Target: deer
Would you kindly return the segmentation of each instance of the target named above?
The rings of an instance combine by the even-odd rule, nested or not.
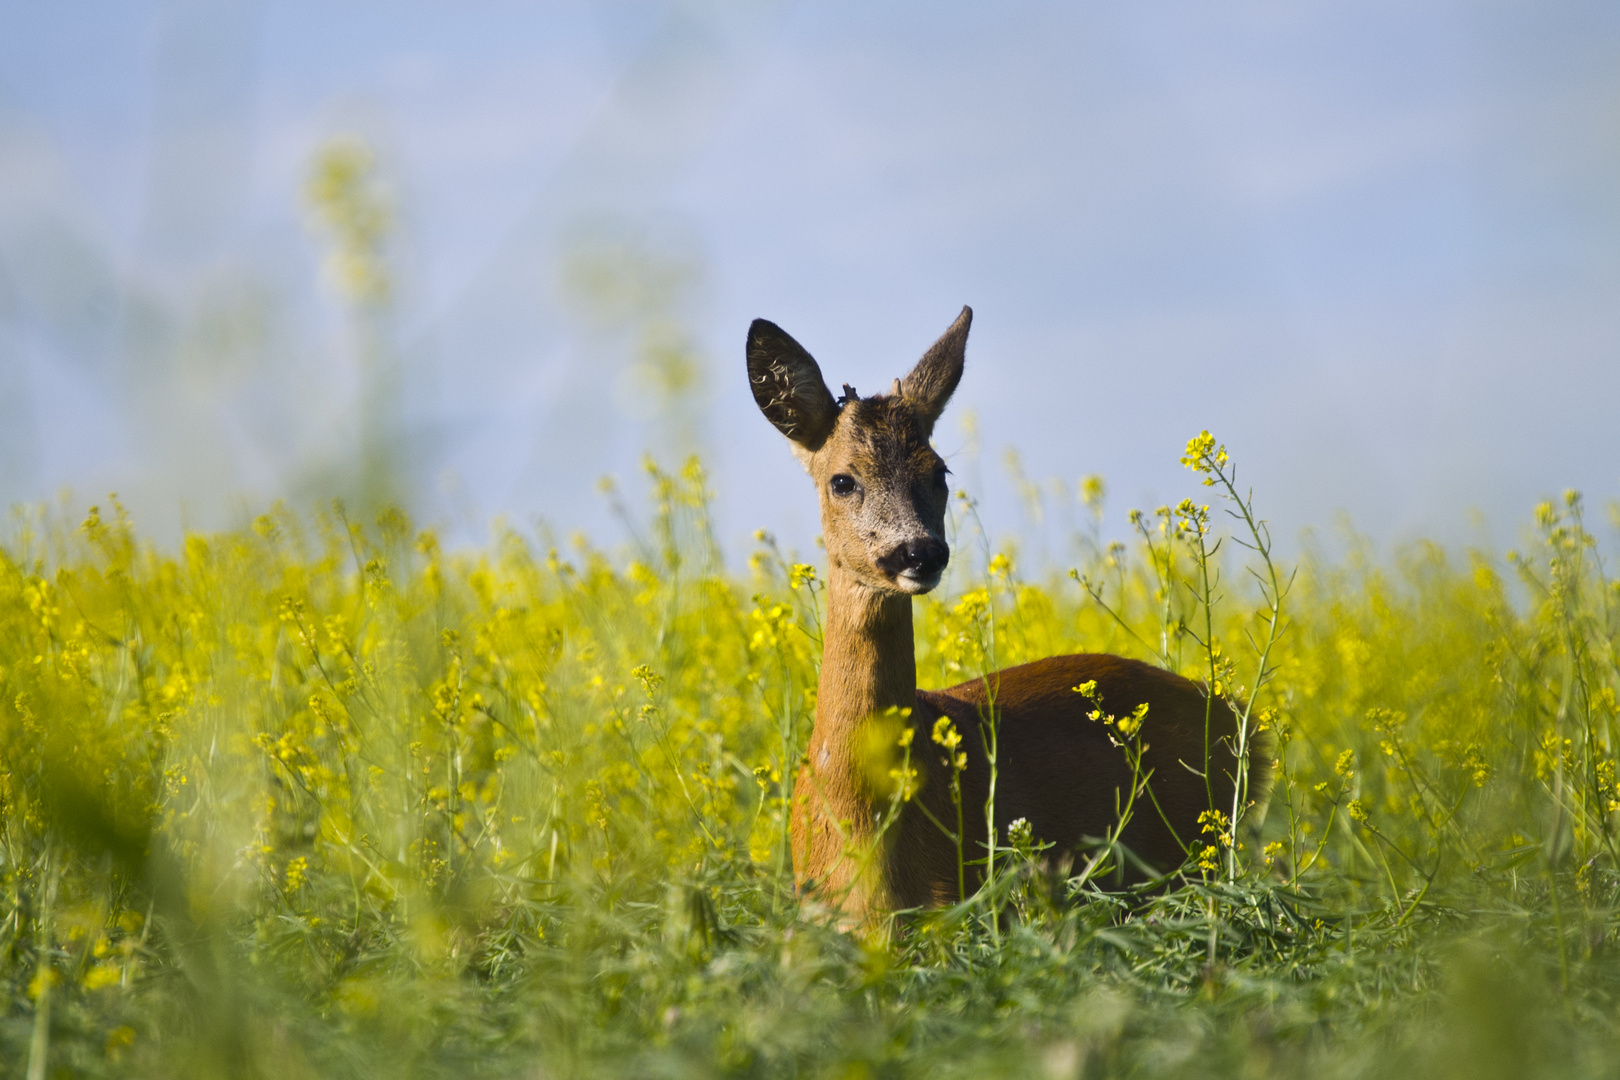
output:
[[[1213,807],[1231,806],[1238,765],[1233,749],[1237,718],[1225,699],[1172,672],[1130,658],[1100,653],[1052,656],[934,691],[917,687],[912,603],[939,585],[951,555],[945,533],[950,470],[931,443],[932,431],[962,378],[972,310],[965,306],[951,326],[887,392],[861,398],[847,383],[835,399],[812,355],[775,323],[758,318],[747,331],[747,369],[754,400],[765,417],[785,438],[817,488],[827,567],[822,653],[811,734],[793,788],[789,826],[794,882],[801,894],[819,896],[855,925],[899,910],[935,908],[963,901],[982,884],[989,840],[986,804],[991,782],[989,727],[994,724],[995,776],[994,825],[1000,838],[1017,822],[1050,860],[1072,862],[1107,837],[1126,853],[1115,862],[1119,883],[1158,880],[1184,866]],[[901,802],[871,767],[868,734],[883,716],[902,717],[899,745],[909,744],[916,794]],[[1101,711],[1140,721],[1138,757],[1133,767],[1115,728],[1097,721]],[[959,735],[961,747],[941,756],[934,734],[943,717]],[[1257,748],[1248,774],[1257,791],[1270,766]],[[951,791],[954,754],[961,812],[960,827]],[[1144,795],[1126,821],[1119,820],[1133,794]]]

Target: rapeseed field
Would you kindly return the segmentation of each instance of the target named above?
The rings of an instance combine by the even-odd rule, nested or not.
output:
[[[0,562],[0,1075],[23,1077],[590,1077],[1609,1076],[1620,1070],[1619,584],[1608,579],[1578,494],[1535,508],[1521,550],[1500,556],[1417,544],[1379,561],[1363,547],[1283,566],[1223,447],[1204,435],[1187,446],[1189,501],[1131,517],[1131,545],[1080,535],[1073,574],[1043,578],[985,540],[971,499],[956,500],[948,581],[915,605],[919,682],[938,687],[1050,653],[1107,650],[1162,664],[1216,689],[1246,715],[1253,748],[1277,758],[1270,790],[1209,811],[1183,871],[1155,888],[1114,891],[1100,875],[1057,876],[1027,835],[1009,834],[994,883],[961,905],[853,930],[793,887],[785,812],[815,706],[823,576],[760,536],[745,570],[728,570],[710,530],[702,469],[652,470],[656,499],[633,547],[621,555],[505,530],[485,550],[452,552],[397,511],[274,509],[242,528],[155,548],[112,500],[71,526],[43,513],[18,517]],[[1114,718],[1123,740],[1152,738],[1152,715]]]

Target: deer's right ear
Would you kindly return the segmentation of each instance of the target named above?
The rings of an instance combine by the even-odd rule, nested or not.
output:
[[[925,433],[930,433],[958,385],[963,373],[967,338],[972,319],[972,309],[965,305],[957,319],[899,383],[905,397],[913,402]]]
[[[747,362],[750,385],[755,401],[768,420],[800,450],[814,452],[822,446],[833,430],[839,410],[815,360],[791,336],[769,321],[757,318],[750,326],[747,344]]]

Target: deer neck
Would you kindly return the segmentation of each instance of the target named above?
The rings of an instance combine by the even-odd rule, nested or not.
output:
[[[915,703],[916,681],[911,599],[908,595],[875,590],[857,581],[852,574],[835,565],[829,572],[828,604],[814,728],[811,739],[810,763],[818,773],[859,769],[857,738],[859,725],[866,719],[892,707],[911,709]]]
[[[822,887],[851,918],[859,919],[866,911],[893,908],[891,889],[882,862],[871,862],[869,841],[878,834],[881,795],[873,788],[864,721],[892,707],[913,708],[916,692],[910,596],[877,592],[859,583],[835,564],[829,574],[828,605],[814,727],[794,799],[794,860],[797,881]]]

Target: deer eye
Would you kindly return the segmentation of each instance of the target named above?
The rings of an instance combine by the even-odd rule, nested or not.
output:
[[[950,471],[944,464],[940,464],[934,471],[933,482],[937,488],[943,488],[947,486],[947,476]]]
[[[858,485],[854,478],[846,474],[836,474],[830,479],[829,486],[834,495],[843,497],[854,493]]]

